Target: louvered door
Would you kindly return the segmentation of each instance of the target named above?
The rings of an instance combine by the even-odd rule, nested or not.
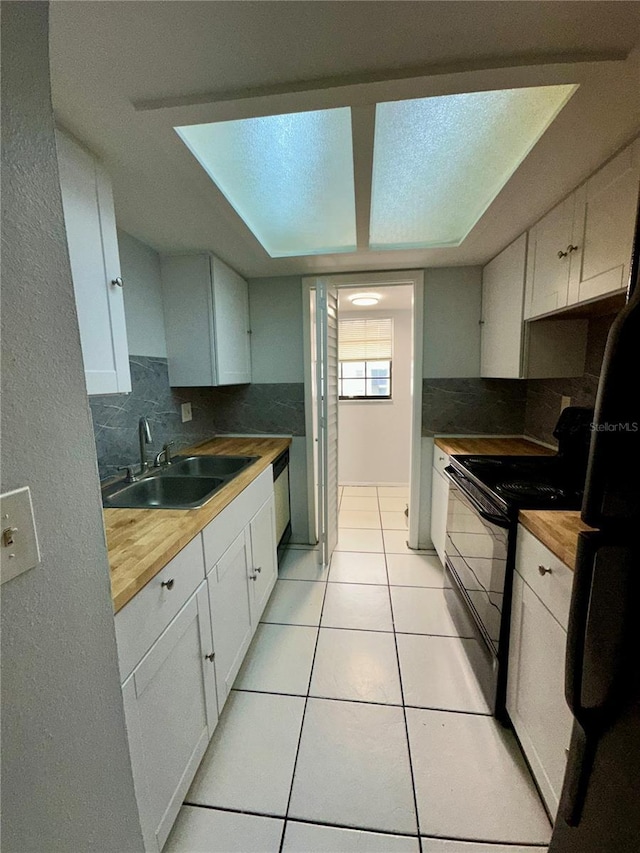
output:
[[[337,543],[338,529],[338,302],[337,289],[329,287],[326,280],[319,279],[316,288],[316,375],[318,394],[318,439],[319,485],[318,503],[319,511],[319,537],[323,564],[327,566]]]

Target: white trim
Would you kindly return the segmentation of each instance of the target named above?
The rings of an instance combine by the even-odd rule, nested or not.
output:
[[[412,402],[409,521],[409,547],[418,548],[421,493],[422,386],[423,360],[424,290],[424,269],[382,272],[356,273],[316,276],[306,276],[302,278],[303,311],[303,337],[306,435],[307,441],[307,466],[309,509],[309,524],[310,536],[316,527],[316,502],[314,478],[313,418],[312,414],[310,293],[315,287],[316,281],[321,278],[330,281],[331,286],[338,288],[356,287],[364,285],[377,287],[401,285],[411,285],[413,289],[413,308]]]

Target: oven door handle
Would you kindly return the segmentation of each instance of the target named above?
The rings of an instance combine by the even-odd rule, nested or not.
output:
[[[465,499],[470,503],[474,510],[482,518],[486,521],[498,527],[505,529],[510,529],[510,523],[502,516],[492,514],[482,507],[466,490],[461,482],[466,479],[461,475],[451,466],[448,466],[443,470],[448,477],[461,491],[464,495]]]

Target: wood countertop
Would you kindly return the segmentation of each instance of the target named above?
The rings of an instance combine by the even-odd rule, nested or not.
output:
[[[434,441],[437,446],[449,454],[508,455],[552,455],[556,452],[545,446],[523,437],[484,437],[480,436],[456,437],[436,436]]]
[[[575,566],[578,537],[580,532],[594,530],[581,520],[579,512],[548,510],[520,510],[518,521],[573,571]]]
[[[232,455],[259,456],[256,461],[225,486],[201,508],[188,510],[138,509],[111,508],[103,510],[111,578],[112,598],[116,613],[143,587],[216,516],[291,444],[291,438],[266,438],[218,437],[193,447],[181,450],[179,455]]]

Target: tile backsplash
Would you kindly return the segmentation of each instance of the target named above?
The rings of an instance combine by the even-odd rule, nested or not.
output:
[[[140,417],[147,416],[151,427],[152,443],[148,448],[150,461],[166,441],[176,441],[174,451],[207,439],[219,433],[276,434],[305,435],[304,390],[302,383],[284,383],[225,386],[217,388],[173,388],[169,386],[167,359],[158,357],[130,356],[132,393],[89,397],[101,480],[112,477],[121,465],[137,462],[139,458],[138,423]],[[181,422],[180,407],[183,402],[192,402],[193,419],[185,424]]]
[[[469,378],[465,379],[423,379],[422,421],[422,436],[432,436],[438,434],[490,434],[521,435],[524,429],[526,397],[526,383],[520,380]]]
[[[616,314],[604,316],[592,318],[589,322],[585,368],[584,375],[577,377],[553,379],[527,380],[525,423],[524,428],[525,434],[546,443],[557,444],[552,433],[560,413],[562,396],[570,396],[572,405],[594,407],[598,384],[608,333]]]

